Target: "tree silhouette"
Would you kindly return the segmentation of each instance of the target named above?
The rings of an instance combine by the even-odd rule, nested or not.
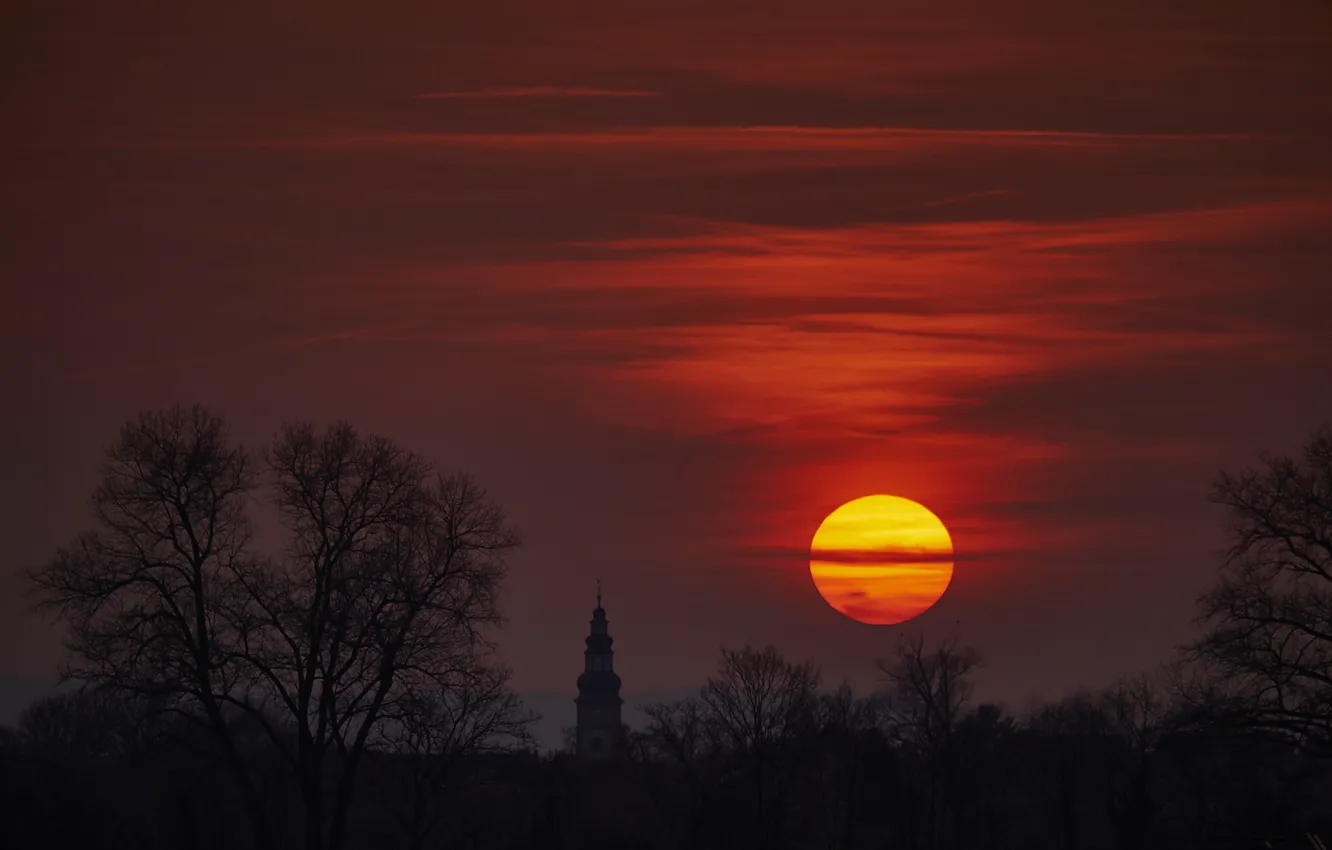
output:
[[[1103,756],[1108,768],[1109,814],[1119,847],[1129,850],[1146,846],[1149,833],[1163,803],[1153,784],[1160,770],[1160,750],[1164,741],[1177,726],[1176,704],[1160,679],[1146,674],[1117,680],[1102,693],[1099,702],[1107,733],[1112,736],[1116,745]]]
[[[1103,742],[1108,734],[1108,726],[1098,695],[1083,691],[1037,709],[1028,720],[1027,726],[1035,750],[1033,759],[1034,791],[1039,814],[1050,826],[1052,846],[1061,850],[1073,850],[1084,842],[1081,812],[1083,800],[1102,784],[1098,773]]]
[[[726,750],[716,736],[717,724],[707,722],[706,708],[697,697],[692,696],[675,702],[654,704],[645,707],[648,724],[643,732],[631,737],[630,755],[640,767],[639,775],[659,810],[664,831],[672,837],[675,846],[694,850],[705,846],[705,836],[712,823],[720,784],[726,768]]]
[[[747,646],[740,650],[723,649],[718,674],[708,678],[698,695],[715,738],[728,746],[748,780],[750,819],[748,833],[755,847],[774,848],[782,845],[803,742],[811,738],[816,725],[817,700],[820,674],[812,662],[796,663],[788,661],[771,645],[759,650]]]
[[[830,848],[848,848],[857,846],[857,830],[863,809],[880,802],[869,798],[867,779],[871,754],[880,732],[882,699],[857,696],[849,684],[844,683],[834,690],[820,694],[818,701],[818,735],[814,762],[818,771],[819,811],[823,816],[817,830],[824,835],[824,844]]]
[[[449,686],[410,693],[399,699],[380,737],[379,750],[399,759],[382,773],[389,806],[400,821],[410,850],[424,847],[438,831],[450,804],[466,799],[468,789],[478,781],[475,772],[461,776],[463,762],[479,754],[507,752],[527,747],[531,743],[530,726],[534,718],[523,711],[522,703],[508,687],[510,672],[501,666],[477,664],[470,669],[459,669],[449,672]]]
[[[760,650],[747,646],[739,650],[723,649],[717,673],[709,677],[696,695],[671,703],[647,706],[649,725],[644,734],[636,737],[633,750],[643,762],[660,808],[665,809],[669,830],[679,846],[705,846],[704,832],[718,825],[722,799],[732,801],[730,822],[739,834],[732,838],[769,849],[790,842],[785,830],[792,818],[792,805],[805,750],[814,743],[819,713],[819,674],[812,662],[790,663],[771,645]],[[673,794],[659,780],[670,777],[679,790]]]
[[[254,484],[254,462],[242,448],[229,446],[223,418],[198,406],[144,414],[124,426],[104,461],[101,481],[91,499],[98,527],[80,535],[31,576],[41,606],[57,611],[68,624],[66,643],[69,654],[61,675],[112,690],[158,697],[169,710],[206,725],[216,736],[240,789],[258,846],[272,844],[259,791],[229,729],[224,704],[241,677],[225,639],[220,634],[219,601],[234,589],[233,575],[251,567],[246,551],[252,530],[244,512],[247,496]]]
[[[891,735],[918,755],[925,774],[922,821],[918,831],[923,847],[935,848],[945,841],[944,834],[951,820],[949,808],[959,767],[954,738],[971,694],[970,673],[980,662],[979,652],[967,647],[958,647],[955,641],[946,641],[932,649],[927,649],[923,635],[914,635],[899,640],[893,655],[875,662],[885,684],[885,713]]]
[[[1299,457],[1263,456],[1261,467],[1234,475],[1223,473],[1213,485],[1212,500],[1226,509],[1229,541],[1216,585],[1200,599],[1200,618],[1207,632],[1188,648],[1188,657],[1202,667],[1193,696],[1196,704],[1228,724],[1272,733],[1316,755],[1332,756],[1332,429],[1325,427],[1312,434]]]
[[[123,754],[135,748],[139,721],[135,707],[122,695],[110,691],[84,687],[77,689],[57,692],[38,698],[21,713],[16,731],[19,740],[27,750],[53,762],[58,761],[78,765],[95,758]]]
[[[207,726],[221,746],[243,796],[258,846],[277,843],[238,730],[256,727],[295,781],[303,804],[305,846],[312,849],[342,847],[357,772],[369,745],[401,702],[432,690],[449,691],[458,670],[472,670],[488,648],[484,630],[500,621],[495,601],[506,556],[518,538],[478,485],[466,475],[436,476],[426,462],[382,437],[363,437],[345,423],[321,432],[306,424],[284,427],[263,458],[262,470],[289,541],[279,557],[265,559],[253,552],[246,510],[261,467],[246,450],[228,445],[223,417],[200,407],[176,408],[128,423],[110,452],[94,500],[98,525],[32,575],[40,602],[68,620],[72,660],[65,673],[114,690],[149,695],[171,711]]]

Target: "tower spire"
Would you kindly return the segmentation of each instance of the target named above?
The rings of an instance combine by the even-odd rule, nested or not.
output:
[[[602,583],[599,577],[596,581],[597,606],[589,623],[589,633],[585,640],[584,670],[577,680],[578,696],[575,701],[577,708],[576,740],[578,755],[597,758],[612,756],[622,751],[623,738],[621,684],[620,677],[614,672],[612,640],[605,611],[602,607]]]

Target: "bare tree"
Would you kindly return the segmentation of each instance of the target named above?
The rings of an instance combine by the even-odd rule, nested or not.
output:
[[[97,528],[79,536],[31,576],[39,607],[57,612],[66,621],[68,657],[61,674],[99,687],[158,698],[166,710],[205,724],[213,732],[238,783],[257,845],[265,847],[272,843],[258,788],[228,728],[224,699],[239,676],[219,632],[217,600],[227,594],[236,572],[245,568],[250,532],[244,505],[254,482],[252,458],[241,448],[229,445],[223,418],[199,406],[145,414],[125,425],[109,450],[92,501]]]
[[[790,839],[783,832],[790,820],[800,749],[812,743],[819,725],[819,673],[811,662],[790,663],[771,645],[759,651],[747,646],[740,650],[722,649],[718,673],[710,677],[696,695],[678,701],[647,706],[648,728],[633,738],[631,752],[677,846],[696,848],[708,845],[709,834],[722,826],[722,813],[736,814],[736,807],[723,799],[729,789],[735,789],[743,800],[744,833],[756,847],[778,847]]]
[[[1083,844],[1085,827],[1081,815],[1081,800],[1089,795],[1098,778],[1091,773],[1099,763],[1103,741],[1110,732],[1098,695],[1084,689],[1055,703],[1042,706],[1027,720],[1027,729],[1036,744],[1036,790],[1047,821],[1057,840],[1056,847],[1071,850]]]
[[[957,646],[955,641],[945,641],[933,650],[927,650],[923,636],[917,635],[902,639],[897,645],[893,657],[876,661],[876,667],[884,678],[887,713],[898,736],[924,745],[932,750],[945,746],[950,740],[971,696],[972,688],[969,675],[980,664],[980,655],[974,649]]]
[[[857,697],[849,683],[843,683],[836,690],[820,694],[818,701],[818,763],[820,807],[825,819],[822,828],[825,846],[848,848],[857,846],[856,828],[860,818],[859,805],[866,772],[866,748],[879,734],[881,700],[872,697]]]
[[[1234,475],[1223,473],[1213,486],[1212,499],[1227,510],[1229,542],[1216,586],[1200,599],[1200,620],[1207,632],[1187,649],[1187,657],[1202,668],[1204,688],[1194,690],[1194,703],[1222,720],[1280,736],[1311,753],[1332,757],[1332,428],[1325,427],[1312,434],[1299,457],[1263,456],[1261,467]]]
[[[646,730],[631,738],[630,752],[662,817],[663,828],[671,834],[676,845],[694,850],[703,846],[716,800],[717,788],[725,766],[725,750],[716,738],[717,724],[707,722],[706,709],[697,697],[691,696],[674,702],[649,705],[644,709],[648,719]]]
[[[926,774],[924,786],[923,843],[932,849],[940,844],[948,818],[948,807],[956,769],[954,738],[959,721],[963,716],[971,694],[970,673],[980,664],[980,656],[974,649],[957,646],[955,641],[947,640],[932,650],[927,650],[923,635],[904,637],[897,645],[893,656],[875,662],[885,682],[885,712],[890,736],[919,753]]]
[[[788,661],[771,645],[759,651],[747,646],[739,651],[723,649],[718,674],[709,677],[697,696],[712,737],[734,754],[750,779],[752,814],[750,833],[757,847],[779,847],[785,840],[784,829],[790,817],[789,804],[794,779],[799,770],[799,747],[812,738],[817,722],[817,702],[820,674],[812,662],[796,663]]]
[[[1037,789],[1060,847],[1071,848],[1081,845],[1099,820],[1085,816],[1091,803],[1103,811],[1118,848],[1146,847],[1159,815],[1168,802],[1167,770],[1178,770],[1178,752],[1165,755],[1171,736],[1181,729],[1177,697],[1169,676],[1163,671],[1158,674],[1141,674],[1117,680],[1100,692],[1082,691],[1042,708],[1028,720],[1027,729],[1038,746],[1036,766]]]
[[[1109,813],[1119,846],[1126,850],[1146,846],[1152,825],[1162,806],[1159,793],[1153,789],[1153,781],[1159,770],[1158,752],[1164,739],[1174,730],[1177,716],[1176,707],[1161,678],[1143,674],[1116,681],[1100,695],[1099,704],[1108,733],[1115,738],[1118,745],[1114,751],[1106,754],[1109,769]]]
[[[25,749],[46,759],[77,764],[92,758],[125,754],[136,746],[137,717],[133,705],[121,695],[110,691],[85,687],[49,694],[37,699],[21,713],[16,730],[19,741]]]
[[[283,558],[240,576],[240,604],[222,613],[238,636],[238,653],[249,676],[235,701],[263,725],[299,780],[304,807],[307,848],[342,847],[358,768],[383,719],[394,715],[400,701],[450,691],[490,648],[484,630],[501,622],[496,602],[506,554],[517,545],[517,535],[475,481],[466,475],[432,476],[428,463],[381,437],[361,437],[350,425],[340,424],[320,434],[309,424],[285,427],[267,456],[275,500],[291,539]],[[294,725],[294,740],[264,720],[275,707]],[[328,813],[324,812],[326,780],[336,771]]]
[[[510,673],[506,668],[478,663],[473,669],[452,672],[448,687],[404,694],[397,702],[380,737],[379,748],[396,758],[394,764],[385,765],[384,777],[390,807],[398,818],[413,850],[422,847],[436,833],[449,806],[475,785],[476,771],[470,772],[459,782],[459,768],[468,758],[483,754],[505,752],[531,746],[530,727],[535,718],[524,711],[521,701],[509,688]]]
[[[496,601],[505,556],[518,542],[498,506],[466,475],[435,476],[426,462],[381,437],[364,437],[343,423],[320,433],[307,424],[284,428],[264,458],[272,496],[288,534],[288,544],[277,558],[259,558],[250,551],[250,527],[244,515],[256,465],[243,449],[228,446],[222,418],[199,407],[145,415],[124,429],[95,496],[99,530],[82,536],[33,576],[40,599],[71,623],[72,674],[113,687],[173,699],[172,710],[206,724],[224,748],[249,810],[258,845],[272,844],[259,792],[237,740],[236,718],[259,728],[298,785],[304,809],[305,844],[310,849],[341,847],[360,761],[401,699],[433,689],[446,690],[490,648],[485,631],[500,622]]]

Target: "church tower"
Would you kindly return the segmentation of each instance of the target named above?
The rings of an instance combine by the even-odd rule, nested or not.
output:
[[[576,732],[576,750],[579,756],[595,758],[611,756],[619,751],[622,738],[621,709],[623,701],[619,694],[621,681],[613,669],[613,641],[608,632],[608,622],[601,604],[601,588],[598,580],[597,603],[590,625],[590,632],[585,641],[585,669],[577,681],[579,695],[575,701],[577,709]]]

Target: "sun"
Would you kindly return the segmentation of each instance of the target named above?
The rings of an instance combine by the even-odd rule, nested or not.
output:
[[[811,541],[810,570],[815,587],[831,607],[856,621],[877,625],[893,625],[912,619],[933,606],[948,588],[953,572],[953,548],[951,538],[942,521],[926,507],[908,499],[886,495],[871,495],[847,502],[825,517]]]

